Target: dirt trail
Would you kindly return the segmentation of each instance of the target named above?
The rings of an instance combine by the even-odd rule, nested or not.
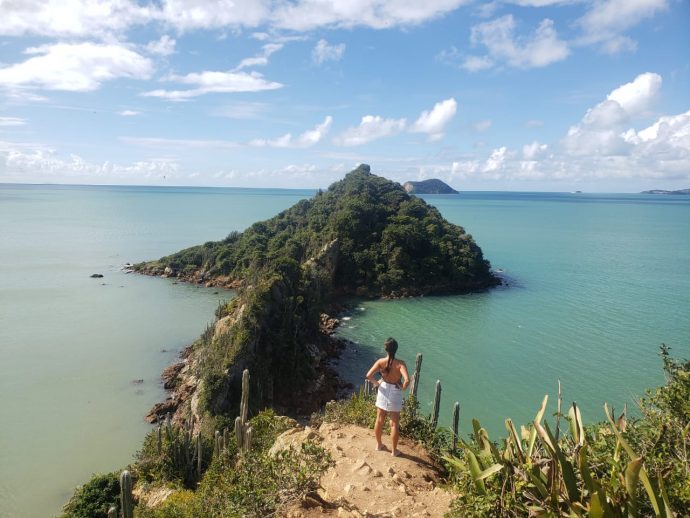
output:
[[[425,450],[414,442],[402,438],[399,444],[400,456],[392,457],[389,451],[377,451],[373,431],[356,426],[325,423],[317,431],[309,428],[289,431],[278,439],[274,448],[279,449],[302,441],[307,438],[319,441],[323,447],[330,451],[336,465],[323,475],[319,492],[322,502],[308,498],[300,505],[290,507],[281,514],[290,518],[310,518],[318,516],[359,517],[441,517],[448,511],[452,495],[437,486],[438,478],[432,462]],[[385,442],[390,446],[390,439],[386,438]]]

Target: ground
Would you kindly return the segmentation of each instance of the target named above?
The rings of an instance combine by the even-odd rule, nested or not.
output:
[[[281,515],[288,518],[310,518],[318,516],[359,517],[440,517],[447,513],[452,495],[438,486],[437,470],[423,447],[412,441],[401,439],[399,444],[400,456],[392,457],[389,451],[377,451],[373,430],[350,425],[325,423],[317,430],[296,428],[285,433],[276,443],[275,450],[300,442],[308,438],[317,441],[330,452],[336,464],[323,475],[319,492],[320,500],[308,497],[302,502],[282,511]]]

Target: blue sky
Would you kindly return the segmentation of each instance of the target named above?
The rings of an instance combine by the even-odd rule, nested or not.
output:
[[[398,181],[441,178],[459,190],[484,190],[633,192],[650,188],[688,188],[690,179],[690,3],[678,0],[500,0],[489,2],[458,0],[162,0],[157,2],[52,0],[0,2],[0,182],[324,188],[363,161],[375,172]]]

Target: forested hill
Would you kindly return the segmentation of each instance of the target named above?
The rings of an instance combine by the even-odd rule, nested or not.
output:
[[[406,192],[413,194],[458,194],[458,192],[444,182],[438,179],[427,179],[429,180],[417,181],[409,181],[404,183],[403,186]]]
[[[445,221],[438,211],[420,199],[407,194],[400,185],[370,173],[369,166],[362,165],[325,191],[299,203],[266,221],[256,223],[242,233],[231,233],[225,240],[192,247],[154,262],[135,265],[139,272],[238,287],[235,299],[217,311],[218,320],[194,345],[178,375],[167,384],[177,387],[175,394],[151,412],[158,416],[174,411],[179,419],[194,413],[197,417],[235,418],[240,397],[242,369],[248,368],[252,374],[252,408],[272,407],[291,413],[309,413],[335,396],[334,388],[327,386],[335,377],[325,372],[321,360],[331,347],[320,332],[322,314],[337,295],[398,296],[434,293],[459,293],[484,289],[498,284],[480,248],[462,228]]]
[[[370,173],[369,165],[361,165],[327,190],[308,200],[303,200],[269,220],[256,223],[242,233],[233,232],[226,239],[189,248],[156,261],[136,266],[142,272],[163,274],[167,270],[167,275],[199,282],[221,279],[230,282],[247,279],[256,271],[267,267],[280,269],[299,265],[318,254],[324,246],[336,240],[337,257],[333,279],[333,290],[338,293],[377,296],[467,292],[486,288],[497,283],[479,247],[463,228],[446,221],[437,210],[418,198],[408,195],[400,185]]]

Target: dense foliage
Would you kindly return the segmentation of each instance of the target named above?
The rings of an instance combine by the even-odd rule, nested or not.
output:
[[[411,294],[470,291],[494,285],[496,281],[489,271],[489,263],[483,259],[481,250],[463,228],[445,221],[439,212],[419,198],[408,195],[400,185],[370,173],[369,167],[362,165],[344,178],[310,200],[303,200],[271,219],[254,224],[242,233],[233,232],[223,241],[207,243],[184,250],[155,262],[138,265],[139,269],[157,269],[162,272],[167,266],[172,275],[198,274],[199,278],[207,279],[222,276],[238,279],[252,278],[256,271],[268,266],[273,271],[289,270],[315,256],[327,244],[337,239],[339,249],[335,271],[334,288],[337,292],[374,295]]]
[[[96,518],[100,517],[105,518],[111,506],[116,506],[119,499],[120,485],[117,472],[107,474],[96,474],[85,484],[77,489],[67,504],[64,506],[62,518]]]
[[[487,288],[498,282],[475,242],[462,228],[445,221],[438,211],[418,198],[408,195],[400,185],[370,173],[364,164],[310,200],[303,200],[269,220],[256,223],[242,233],[233,232],[224,241],[207,243],[137,267],[141,271],[181,277],[190,280],[241,279],[244,283],[233,302],[218,313],[232,321],[220,334],[209,329],[195,345],[195,376],[202,381],[202,410],[210,415],[232,417],[237,414],[240,372],[247,367],[252,373],[252,408],[274,407],[296,409],[305,399],[304,390],[313,384],[316,366],[307,345],[319,342],[319,315],[334,296],[347,294],[400,296],[430,293],[455,293]]]

